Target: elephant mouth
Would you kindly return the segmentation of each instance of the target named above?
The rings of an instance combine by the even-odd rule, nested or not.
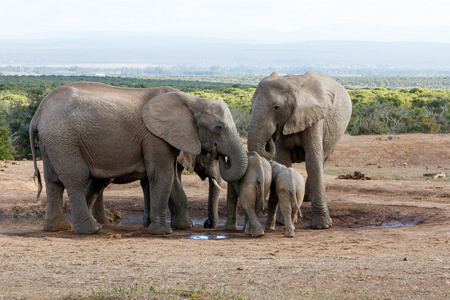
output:
[[[275,151],[275,141],[277,141],[279,137],[280,133],[279,127],[277,124],[275,132],[270,136],[266,143],[265,150],[267,153],[271,153]]]

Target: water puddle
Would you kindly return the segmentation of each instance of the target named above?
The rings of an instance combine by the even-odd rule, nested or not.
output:
[[[407,222],[407,223],[400,221],[391,221],[389,222],[385,222],[378,226],[376,227],[395,227],[410,226],[414,226],[418,224],[415,222]]]
[[[229,237],[230,236],[222,235],[189,235],[184,238],[198,240],[213,240],[228,239]]]

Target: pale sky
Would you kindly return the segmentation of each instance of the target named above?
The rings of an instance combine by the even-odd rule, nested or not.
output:
[[[271,30],[286,33],[321,26],[335,27],[344,26],[351,37],[352,32],[369,25],[375,34],[388,36],[398,28],[408,29],[413,33],[415,28],[421,28],[421,35],[427,35],[427,27],[431,34],[436,34],[434,28],[445,28],[441,35],[447,35],[450,43],[450,0],[328,0],[183,0],[5,0],[0,0],[0,38],[15,38],[25,35],[54,32],[89,31],[134,32],[206,33],[225,32],[248,33],[261,30]]]

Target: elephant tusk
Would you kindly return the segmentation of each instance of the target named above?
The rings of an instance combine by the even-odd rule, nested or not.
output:
[[[222,189],[218,183],[215,178],[211,178],[211,180],[216,187],[217,188],[220,190],[222,190]]]

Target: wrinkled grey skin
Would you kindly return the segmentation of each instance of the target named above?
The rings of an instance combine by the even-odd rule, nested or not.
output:
[[[266,230],[275,230],[275,217],[277,210],[277,204],[278,206],[285,225],[284,237],[294,237],[295,226],[294,225],[297,219],[297,214],[301,215],[300,207],[303,201],[305,190],[305,181],[302,175],[292,168],[283,165],[271,160],[270,164],[272,168],[272,178],[269,201],[268,204],[268,217],[266,226]]]
[[[187,216],[187,209],[188,205],[186,195],[180,186],[181,182],[181,174],[184,169],[196,172],[203,181],[208,177],[209,183],[208,210],[208,217],[204,223],[204,228],[216,228],[218,220],[218,200],[220,193],[220,189],[211,181],[215,180],[220,187],[222,180],[219,170],[219,165],[218,160],[214,160],[210,154],[200,154],[196,156],[186,153],[181,152],[177,159],[177,172],[173,182],[172,191],[169,200],[169,208],[171,212],[171,228],[184,229],[194,226],[191,220],[184,220],[179,218]],[[90,182],[88,186],[87,199],[89,209],[91,209],[93,217],[101,224],[110,224],[105,211],[103,203],[103,190],[110,182],[102,182],[94,183]],[[141,185],[144,196],[144,205],[143,226],[147,228],[150,224],[150,202],[148,186],[148,181],[145,179],[141,179]],[[114,181],[112,183],[122,183]]]
[[[170,234],[172,230],[165,220],[169,197],[172,191],[177,156],[181,150],[197,156],[202,151],[209,153],[219,161],[221,177],[227,181],[237,181],[244,175],[247,165],[247,156],[232,119],[230,111],[223,102],[200,98],[180,92],[170,87],[165,87],[146,89],[131,89],[119,88],[97,83],[75,83],[57,88],[49,93],[40,104],[30,124],[30,138],[36,176],[40,179],[35,157],[35,134],[38,138],[44,165],[44,175],[47,193],[46,210],[44,229],[48,231],[66,230],[69,225],[62,213],[62,196],[65,187],[68,193],[75,233],[89,234],[99,231],[102,227],[90,214],[86,199],[89,181],[95,178],[103,183],[108,181],[129,182],[147,178],[151,203],[151,223],[147,231],[151,234]]]
[[[237,230],[237,221],[236,217],[237,211],[237,199],[240,198],[240,203],[245,213],[245,219],[244,234],[250,234],[254,237],[258,237],[264,235],[264,231],[262,228],[257,216],[260,211],[264,209],[264,202],[270,190],[271,176],[272,171],[269,162],[255,152],[248,152],[248,167],[246,172],[240,181],[228,184],[227,201],[227,219],[225,229]]]
[[[324,75],[312,72],[308,72],[303,75],[294,75],[280,76],[276,73],[263,79],[259,84],[252,99],[253,110],[249,128],[248,141],[248,150],[257,152],[262,156],[269,160],[273,159],[289,167],[294,163],[305,161],[308,175],[306,185],[306,194],[311,198],[312,206],[312,227],[318,229],[324,229],[332,226],[332,221],[329,214],[326,197],[323,173],[324,162],[332,153],[341,137],[345,131],[351,116],[352,107],[350,98],[345,88],[334,80]]]

